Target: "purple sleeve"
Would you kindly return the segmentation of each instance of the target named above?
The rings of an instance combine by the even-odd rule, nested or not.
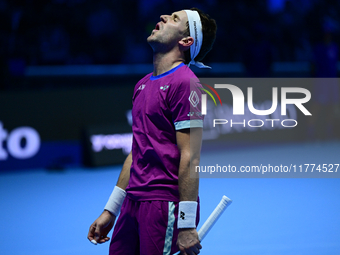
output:
[[[197,83],[197,78],[192,78],[190,79],[186,79],[173,86],[171,92],[170,90],[169,106],[172,113],[172,117],[174,124],[176,130],[199,127],[203,127],[203,117],[201,113],[201,90],[198,88],[202,86]]]

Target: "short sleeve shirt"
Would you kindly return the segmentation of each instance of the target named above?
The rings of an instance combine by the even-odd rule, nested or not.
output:
[[[158,76],[152,76],[152,73],[147,75],[137,83],[134,90],[132,114],[133,122],[132,127],[133,133],[132,156],[133,161],[131,167],[129,184],[126,190],[129,197],[137,201],[150,200],[179,201],[178,182],[178,171],[180,159],[180,154],[177,147],[176,136],[176,131],[189,128],[203,128],[203,116],[200,114],[201,110],[201,94],[200,85],[197,78],[191,70],[191,69],[182,63],[169,71]]]

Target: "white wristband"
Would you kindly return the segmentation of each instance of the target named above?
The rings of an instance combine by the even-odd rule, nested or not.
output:
[[[179,203],[178,220],[178,225],[177,223],[178,229],[183,228],[196,228],[196,219],[197,205],[198,203],[194,201],[183,201]]]
[[[119,214],[121,207],[125,198],[126,194],[125,190],[122,189],[117,186],[115,186],[111,195],[104,209],[109,211],[116,216]]]

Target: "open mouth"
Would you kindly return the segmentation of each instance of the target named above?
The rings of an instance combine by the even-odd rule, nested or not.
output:
[[[155,27],[155,30],[160,30],[160,26],[158,22]]]

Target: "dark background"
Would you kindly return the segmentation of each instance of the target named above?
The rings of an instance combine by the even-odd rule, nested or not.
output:
[[[25,160],[18,160],[11,157],[4,161],[0,161],[0,170],[19,169],[34,167],[43,167],[60,169],[70,165],[82,165],[88,161],[84,156],[87,130],[92,126],[109,125],[126,125],[126,132],[130,132],[126,112],[131,109],[131,98],[134,86],[139,79],[152,70],[152,52],[145,40],[155,26],[161,14],[170,14],[175,11],[195,6],[210,14],[218,24],[217,38],[213,49],[206,57],[204,62],[213,66],[212,72],[193,69],[201,77],[338,77],[337,65],[340,24],[340,2],[312,0],[288,1],[241,0],[235,1],[154,1],[60,0],[47,1],[35,0],[16,0],[12,1],[0,0],[0,121],[5,129],[9,132],[21,126],[31,126],[39,132],[42,142],[41,149],[35,157]],[[308,136],[307,122],[300,125],[306,129],[293,134],[262,132],[256,132],[252,135],[228,134],[223,138],[234,142],[242,140],[259,141],[264,136],[268,142],[322,139],[334,140],[339,135],[334,127],[332,132],[328,132],[326,120],[324,127],[318,127],[318,131]],[[317,55],[317,48],[321,45],[331,48],[335,56],[331,59]],[[319,73],[320,66],[331,66],[337,72]],[[331,105],[322,109],[335,108],[339,106]],[[6,149],[6,139],[0,145]]]

